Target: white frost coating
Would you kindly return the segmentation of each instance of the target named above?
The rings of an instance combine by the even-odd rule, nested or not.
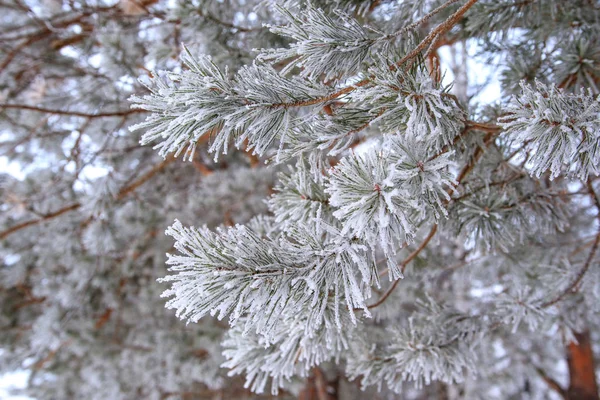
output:
[[[378,319],[387,313],[404,321],[386,338],[368,339],[368,328],[348,339],[348,329],[359,323],[355,310],[370,316],[367,302],[385,264],[390,282],[403,277],[402,258],[417,248],[414,270],[425,262],[442,263],[438,250],[413,244],[418,235],[437,224],[440,233],[463,241],[461,249],[480,255],[509,251],[534,235],[565,229],[568,213],[557,191],[508,169],[505,137],[531,151],[532,172],[537,176],[549,170],[554,177],[566,163],[573,163],[582,178],[597,170],[598,101],[590,96],[569,96],[539,84],[535,90],[525,86],[523,95],[500,122],[508,133],[497,137],[496,114],[481,122],[469,121],[466,115],[479,113],[461,104],[417,58],[409,69],[398,65],[402,39],[365,27],[349,14],[306,6],[300,12],[279,9],[288,25],[270,27],[272,32],[292,39],[289,48],[264,49],[253,63],[240,67],[235,75],[220,70],[207,56],[195,61],[186,49],[183,59],[190,71],[172,75],[170,84],[157,80],[152,95],[135,99],[137,106],[155,112],[138,127],[148,129],[142,141],[157,141],[162,155],[187,150],[188,159],[204,134],[213,136],[210,152],[226,151],[229,144],[244,145],[277,164],[288,163],[267,203],[272,214],[232,228],[186,228],[177,221],[167,232],[175,238],[178,254],[168,256],[171,274],[161,281],[170,283],[168,307],[177,309],[177,315],[194,323],[207,314],[228,319],[232,327],[224,344],[230,374],[246,374],[246,387],[260,394],[270,384],[273,395],[294,376],[306,377],[312,368],[344,352],[349,376],[363,375],[363,386],[385,384],[398,393],[406,380],[420,387],[437,380],[450,384],[463,382],[466,375],[475,371],[475,333],[487,330],[492,319],[518,326],[522,320],[533,328],[545,317],[536,298],[518,295],[516,300],[497,300],[499,307],[487,315],[462,314],[433,304],[420,311],[376,310]],[[351,150],[365,138],[370,146],[358,156]],[[423,292],[410,293],[410,282],[395,294],[421,296]],[[458,252],[450,245],[442,245],[446,256]],[[388,52],[394,43],[399,53]],[[424,280],[414,286],[430,284]]]
[[[398,136],[390,136],[383,145],[390,150],[390,159],[394,162],[391,167],[391,177],[398,185],[406,188],[410,195],[421,203],[420,208],[422,213],[433,211],[435,219],[439,219],[441,215],[448,217],[445,205],[450,199],[450,194],[457,184],[451,171],[456,164],[453,160],[453,152],[449,151],[441,154],[433,154],[425,142],[410,138],[402,138]]]
[[[284,228],[293,224],[315,224],[317,231],[320,229],[320,220],[330,223],[333,221],[329,204],[329,196],[325,193],[323,184],[324,176],[320,173],[316,176],[312,173],[305,159],[301,158],[297,163],[295,167],[289,167],[289,174],[283,173],[279,173],[279,182],[275,189],[275,193],[269,200],[269,208],[275,215],[276,222]]]
[[[371,54],[387,52],[390,38],[377,34],[361,25],[356,19],[342,12],[338,12],[329,15],[322,10],[309,5],[301,14],[295,15],[290,11],[280,7],[277,8],[289,24],[269,28],[272,32],[294,40],[289,49],[284,48],[264,50],[259,58],[276,62],[289,59],[295,59],[282,70],[283,75],[290,73],[294,68],[299,67],[303,70],[299,74],[312,80],[324,78],[326,82],[356,73]]]
[[[376,120],[386,132],[396,132],[409,137],[414,141],[423,141],[430,149],[439,150],[444,146],[451,144],[464,127],[465,116],[454,97],[448,93],[446,88],[441,87],[439,83],[435,82],[425,68],[419,68],[413,73],[408,73],[399,68],[389,69],[391,62],[386,59],[379,59],[377,65],[369,70],[374,76],[375,85],[359,89],[350,95],[356,101],[364,101],[372,105],[372,110],[380,116]]]
[[[333,358],[338,358],[349,346],[353,330],[347,329],[340,331],[336,328],[335,317],[331,305],[326,308],[323,317],[324,324],[316,330],[312,336],[307,336],[304,331],[303,326],[307,324],[310,317],[305,311],[282,319],[274,335],[275,339],[270,342],[263,336],[252,333],[246,334],[236,326],[229,331],[223,343],[224,350],[223,354],[227,360],[222,366],[226,368],[230,368],[229,375],[246,374],[245,387],[256,393],[263,393],[271,378],[271,394],[275,396],[279,393],[279,389],[294,376],[305,377],[309,375],[312,368]],[[348,326],[350,322],[346,319],[343,325]]]
[[[130,127],[132,131],[145,130],[140,143],[147,144],[158,141],[155,147],[163,157],[172,152],[177,156],[185,150],[184,156],[191,160],[199,140],[206,135],[210,135],[213,141],[209,150],[215,153],[215,160],[221,150],[226,154],[228,143],[233,140],[237,148],[246,141],[255,154],[262,155],[277,137],[283,140],[290,123],[290,111],[286,105],[309,100],[328,94],[329,88],[295,77],[287,79],[278,74],[271,66],[258,63],[242,67],[233,78],[229,77],[228,70],[222,71],[214,64],[209,56],[194,58],[186,47],[181,57],[188,70],[178,74],[170,73],[167,83],[156,74],[147,87],[152,93],[144,96],[131,96],[134,107],[152,112],[145,121]]]
[[[0,171],[0,235],[0,374],[24,367],[32,376],[22,394],[32,398],[157,399],[187,397],[253,398],[239,383],[246,379],[248,389],[290,397],[320,384],[319,369],[327,379],[357,377],[367,386],[382,386],[382,396],[356,393],[355,397],[430,398],[442,387],[464,399],[548,398],[551,389],[537,371],[567,383],[564,345],[589,328],[596,348],[600,299],[595,197],[598,191],[598,98],[600,91],[600,9],[594,1],[441,0],[415,1],[332,0],[141,1],[134,18],[102,1],[75,2],[28,0],[23,8],[1,2],[7,26],[0,29],[8,56],[0,77]],[[455,81],[451,90],[436,69],[435,53],[442,46]],[[502,96],[490,98],[483,84],[488,78],[502,86]],[[491,56],[499,68],[476,72],[479,57]],[[150,92],[135,82],[138,75],[151,74]],[[131,134],[123,129],[143,120],[143,132]],[[190,41],[181,58],[174,57],[180,40]],[[219,364],[244,377],[229,380]],[[137,110],[129,110],[125,99],[134,93]],[[167,237],[158,233],[178,219]],[[192,163],[171,162],[175,153]],[[429,294],[437,304],[419,304]],[[168,162],[157,160],[154,144]],[[176,321],[175,313],[194,324]],[[166,272],[167,251],[172,272]],[[176,310],[162,310],[166,301]]]
[[[343,226],[343,233],[349,233],[366,241],[374,247],[378,245],[388,254],[393,254],[398,241],[412,241],[414,234],[414,227],[411,216],[416,205],[403,189],[395,186],[393,181],[388,180],[390,172],[388,159],[376,149],[371,149],[361,157],[353,155],[343,159],[339,163],[331,173],[328,186],[326,190],[331,196],[330,203],[338,209],[332,214],[341,221]],[[394,279],[398,279],[398,274],[393,274]]]
[[[372,148],[361,156],[353,155],[345,158],[331,171],[326,192],[330,194],[330,203],[336,210],[332,213],[343,225],[342,233],[349,233],[363,240],[373,248],[381,248],[388,258],[391,272],[390,279],[397,279],[402,275],[392,259],[398,245],[412,242],[415,234],[415,219],[432,211],[436,219],[447,214],[443,203],[450,198],[446,190],[456,184],[450,170],[454,164],[451,158],[452,154],[446,153],[433,157],[424,143],[393,135],[384,141],[383,150]]]
[[[434,379],[450,384],[463,382],[466,373],[474,372],[476,357],[473,346],[477,339],[477,332],[481,330],[486,323],[480,319],[467,316],[445,308],[433,303],[423,303],[419,305],[423,308],[415,317],[409,318],[407,326],[392,329],[388,332],[389,342],[386,346],[367,348],[368,342],[364,340],[354,340],[351,345],[352,357],[348,366],[348,372],[351,377],[361,377],[362,388],[372,385],[381,388],[384,382],[393,392],[400,393],[405,382],[413,382],[417,388],[430,384]]]
[[[233,326],[243,317],[244,331],[255,330],[271,341],[282,314],[293,315],[309,307],[311,311],[308,324],[303,328],[309,337],[321,326],[330,291],[334,291],[336,299],[344,300],[348,309],[363,308],[368,317],[365,300],[370,294],[369,288],[362,288],[356,275],[356,270],[360,271],[362,281],[370,286],[376,279],[374,264],[368,256],[366,247],[344,237],[334,227],[326,226],[330,241],[322,243],[322,234],[314,230],[295,227],[289,227],[289,237],[277,240],[262,238],[248,228],[240,226],[213,232],[207,229],[184,228],[178,220],[166,232],[176,240],[175,248],[179,251],[178,255],[168,254],[171,274],[160,281],[172,283],[172,288],[163,292],[164,297],[174,297],[167,302],[167,307],[177,309],[177,315],[194,323],[207,314],[216,315],[220,319],[227,317]],[[339,311],[339,302],[335,301],[332,306],[336,315],[335,322],[338,330],[342,328]],[[355,323],[356,317],[351,310],[348,317]]]
[[[566,172],[585,180],[589,174],[598,175],[600,163],[600,97],[591,95],[591,92],[578,94],[568,94],[555,87],[536,82],[534,86],[521,82],[522,94],[513,99],[508,108],[507,115],[500,119],[500,125],[505,128],[509,139],[517,146],[524,146],[530,153],[531,174],[539,178],[544,172],[549,171],[551,179]]]

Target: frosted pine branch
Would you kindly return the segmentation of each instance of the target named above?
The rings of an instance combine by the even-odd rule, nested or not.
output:
[[[178,155],[185,149],[187,158],[191,159],[198,140],[205,135],[212,135],[212,143],[209,150],[217,157],[219,152],[227,153],[229,142],[233,141],[238,148],[246,141],[255,154],[263,155],[278,137],[281,142],[295,123],[291,108],[295,104],[326,96],[328,88],[295,77],[290,79],[283,78],[270,66],[256,63],[241,68],[235,76],[230,77],[227,70],[222,71],[205,55],[196,60],[185,48],[181,58],[188,70],[178,74],[169,74],[169,84],[158,77],[152,79],[149,87],[151,94],[140,97],[132,96],[133,106],[153,112],[144,122],[133,126],[131,130],[146,130],[140,141],[144,144],[160,141],[155,147],[163,157],[172,152]]]
[[[600,130],[600,98],[589,93],[576,95],[566,93],[556,88],[537,82],[535,87],[522,83],[522,94],[513,100],[508,110],[508,114],[500,120],[500,124],[507,132],[508,137],[517,145],[523,144],[531,154],[529,159],[531,173],[538,177],[548,170],[552,179],[564,172],[571,173],[584,180],[591,174],[598,175],[597,166],[600,162],[600,154],[598,137]]]
[[[164,292],[165,297],[175,297],[166,304],[170,308],[175,308],[180,317],[195,322],[207,314],[216,315],[220,318],[229,317],[230,323],[234,325],[244,316],[245,332],[253,328],[269,339],[279,323],[280,314],[293,315],[310,306],[312,315],[305,329],[308,335],[319,327],[323,322],[323,314],[327,306],[329,290],[335,295],[333,305],[337,327],[341,329],[340,302],[345,302],[352,321],[356,321],[353,308],[363,308],[367,314],[365,298],[370,296],[369,286],[377,282],[374,266],[366,246],[343,237],[334,228],[323,225],[332,237],[322,244],[323,234],[313,229],[289,227],[288,237],[277,240],[259,237],[247,228],[241,226],[212,232],[207,229],[186,228],[178,221],[166,232],[175,238],[179,255],[169,255],[168,263],[173,274],[163,278],[163,282],[172,282],[172,288]],[[356,276],[358,271],[367,286],[361,289],[361,280]]]

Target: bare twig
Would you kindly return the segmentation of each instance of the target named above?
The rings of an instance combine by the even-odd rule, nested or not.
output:
[[[12,234],[23,229],[60,216],[71,211],[79,209],[82,205],[80,201],[50,213],[44,214],[39,218],[23,222],[13,226],[1,232],[0,233],[0,240],[3,240]],[[176,158],[169,156],[164,160],[157,164],[149,171],[145,174],[129,185],[121,189],[117,195],[117,200],[121,200],[134,191],[149,180],[160,171],[162,170]]]
[[[406,267],[427,245],[433,237],[437,231],[437,224],[431,228],[429,233],[417,249],[416,249],[401,263],[400,267],[403,274],[406,268]],[[382,304],[391,294],[393,292],[400,281],[400,278],[393,283],[390,287],[380,298],[376,303],[366,306],[370,309],[375,308]]]
[[[58,115],[63,115],[70,116],[91,118],[114,117],[120,117],[138,113],[146,112],[146,110],[138,109],[134,109],[119,111],[112,111],[96,113],[89,113],[77,111],[58,110],[22,104],[0,104],[0,108],[7,109],[18,109],[27,110]]]
[[[535,367],[536,372],[538,373],[540,377],[548,386],[550,388],[553,390],[558,394],[564,399],[568,399],[566,391],[553,379],[546,374],[541,368],[537,367]]]
[[[588,178],[587,183],[587,187],[597,209],[597,213],[596,217],[598,220],[598,231],[589,254],[583,265],[577,274],[574,280],[569,284],[567,288],[560,292],[556,297],[551,300],[545,302],[540,306],[543,308],[549,307],[557,303],[576,289],[589,269],[596,254],[598,247],[600,244],[600,200],[593,186],[591,178]]]

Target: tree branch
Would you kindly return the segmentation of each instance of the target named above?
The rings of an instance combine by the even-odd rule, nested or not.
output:
[[[541,368],[537,367],[535,367],[536,372],[538,373],[540,377],[547,385],[564,399],[566,400],[568,399],[566,391],[553,379],[546,374]]]
[[[478,0],[469,0],[445,21],[439,25],[434,29],[421,41],[417,47],[407,54],[399,61],[390,67],[391,71],[397,69],[410,60],[415,58],[433,42],[438,35],[441,36],[448,32]],[[271,107],[275,108],[280,107],[286,108],[308,106],[328,102],[368,84],[372,81],[373,77],[371,76],[360,81],[355,84],[341,89],[329,95],[305,101],[301,101],[289,103],[281,103],[273,104]]]
[[[15,232],[30,226],[35,225],[47,220],[52,219],[70,211],[76,210],[81,207],[81,203],[76,203],[71,205],[70,205],[53,212],[46,214],[42,215],[42,217],[38,219],[26,221],[0,232],[0,240],[3,240],[10,235]]]
[[[433,237],[437,231],[437,224],[432,227],[432,228],[427,236],[417,249],[415,249],[401,264],[401,272],[404,273],[406,267],[427,245]],[[393,292],[400,281],[398,278],[390,287],[380,298],[376,303],[366,306],[370,309],[375,308],[382,304],[391,294]]]
[[[31,220],[20,223],[0,232],[0,240],[3,240],[10,235],[20,230],[40,223],[52,219],[69,212],[78,209],[83,205],[79,202],[77,202],[53,212],[41,215],[41,218]],[[117,195],[116,199],[121,200],[141,186],[162,170],[175,159],[173,156],[169,156],[164,160],[157,164],[149,171],[145,174],[129,185],[121,189]]]
[[[600,200],[593,187],[591,178],[588,178],[587,185],[588,190],[594,201],[597,211],[596,219],[598,220],[598,231],[589,254],[581,269],[580,269],[575,278],[567,288],[563,290],[560,294],[553,299],[543,303],[540,307],[544,308],[549,307],[557,303],[575,290],[588,270],[596,254],[600,241]]]
[[[77,111],[71,111],[51,109],[40,107],[22,104],[0,104],[0,108],[7,109],[18,109],[27,110],[58,115],[63,115],[70,116],[91,118],[112,117],[120,117],[129,115],[137,113],[147,112],[146,110],[140,109],[132,109],[128,110],[107,112],[95,113],[89,113]]]

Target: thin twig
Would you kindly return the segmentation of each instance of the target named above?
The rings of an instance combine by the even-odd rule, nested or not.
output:
[[[10,235],[15,232],[25,228],[29,226],[38,224],[41,222],[57,217],[70,211],[76,210],[81,207],[81,203],[74,203],[74,204],[64,207],[56,211],[50,213],[44,214],[40,218],[33,220],[26,221],[19,224],[13,226],[1,232],[0,233],[0,240],[3,240]]]
[[[169,164],[175,160],[174,155],[170,155],[161,162],[152,167],[152,169],[131,184],[120,190],[116,198],[118,200],[125,198],[128,194],[134,191],[149,180],[155,175],[162,170]]]
[[[402,274],[406,268],[406,267],[427,245],[433,237],[437,231],[437,224],[432,227],[432,228],[427,236],[419,246],[419,247],[412,252],[400,265]],[[370,309],[375,308],[382,304],[391,294],[393,292],[400,281],[398,278],[390,287],[380,298],[376,303],[366,306]]]
[[[39,218],[23,222],[13,226],[1,232],[0,233],[0,240],[3,240],[10,235],[20,230],[60,216],[71,211],[79,209],[82,205],[80,201],[50,213],[44,214]],[[156,165],[149,171],[134,182],[120,190],[116,199],[121,200],[129,194],[145,183],[175,159],[175,158],[171,156]]]
[[[425,23],[434,16],[448,7],[453,4],[459,0],[448,0],[448,1],[424,16],[419,20],[411,24],[388,36],[395,37],[399,36]]]
[[[600,242],[600,200],[595,190],[594,190],[591,178],[588,178],[587,183],[587,187],[597,209],[597,213],[596,217],[598,220],[598,231],[589,254],[584,264],[577,274],[575,278],[571,284],[553,299],[543,303],[540,307],[544,308],[549,307],[557,303],[574,291],[582,280],[587,271],[588,271],[595,256]]]
[[[51,109],[23,104],[0,104],[0,108],[7,109],[18,109],[27,110],[58,115],[63,115],[79,117],[93,118],[110,117],[114,117],[125,116],[148,111],[141,109],[132,109],[128,110],[96,113],[90,113],[75,111],[71,111]]]
[[[468,120],[465,122],[465,126],[461,133],[454,138],[452,144],[443,146],[441,150],[437,153],[429,158],[427,161],[431,161],[435,159],[443,154],[447,152],[463,138],[469,131],[475,130],[496,134],[503,130],[499,126],[492,124],[479,123],[472,121]]]
[[[538,373],[540,377],[547,385],[564,399],[568,399],[566,391],[553,379],[546,374],[541,368],[537,367],[535,367],[536,372]]]

